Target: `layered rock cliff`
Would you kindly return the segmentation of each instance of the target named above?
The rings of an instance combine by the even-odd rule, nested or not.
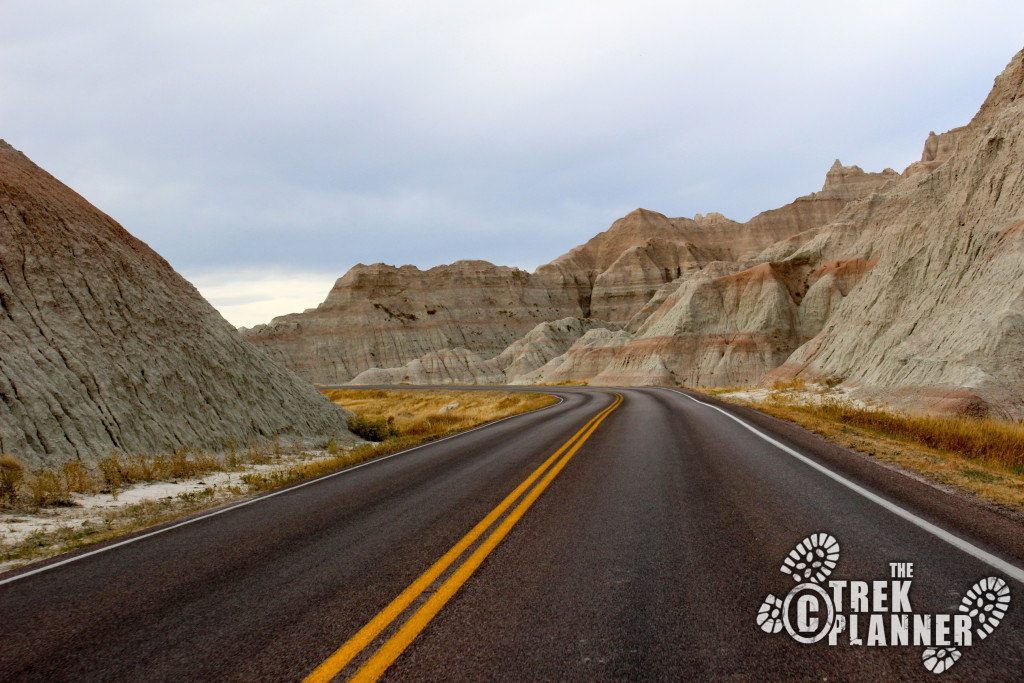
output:
[[[481,358],[492,358],[543,322],[583,314],[574,292],[559,287],[549,287],[545,281],[519,269],[499,266],[482,261],[461,261],[423,271],[413,266],[357,265],[336,282],[323,304],[304,313],[281,316],[246,337],[299,375],[318,384],[333,384],[348,381],[367,369],[396,368],[416,359],[452,349],[462,349]],[[428,366],[441,369],[443,357],[433,357]]]
[[[899,174],[890,169],[875,174],[835,161],[821,190],[740,224],[715,213],[687,220],[640,209],[615,222],[609,229],[531,274],[515,271],[516,292],[536,292],[531,299],[518,293],[503,311],[511,319],[525,321],[515,332],[491,309],[437,337],[418,317],[383,318],[347,329],[342,316],[316,312],[275,320],[266,331],[249,336],[307,377],[336,382],[368,368],[394,368],[360,376],[360,381],[445,381],[478,377],[487,381],[687,384],[701,386],[768,383],[797,376],[841,381],[863,396],[920,408],[1024,416],[1024,124],[1024,53],[1015,56],[970,124],[926,139],[921,158]],[[525,372],[508,372],[500,363],[508,337],[525,334],[525,325],[566,316],[603,320],[615,326],[579,331],[564,350]],[[310,338],[346,339],[343,369],[331,368],[339,354],[310,359],[275,342],[275,328],[315,322],[318,326]],[[385,305],[379,291],[354,293],[346,308]],[[462,296],[457,287],[447,292],[425,277],[435,298]],[[491,281],[480,290],[488,292],[499,286]]]
[[[554,282],[573,282],[580,294],[584,313],[595,318],[625,323],[642,310],[664,284],[696,272],[713,262],[745,264],[757,259],[758,254],[774,243],[828,223],[851,200],[864,197],[891,185],[900,176],[890,168],[880,173],[867,173],[855,166],[843,166],[837,159],[827,174],[822,190],[800,198],[783,207],[761,213],[745,223],[738,223],[716,213],[687,218],[668,218],[656,212],[640,209],[615,222],[610,229],[539,269],[536,274],[550,277]]]
[[[228,438],[243,443],[275,435],[347,435],[345,415],[308,384],[276,364],[242,338],[189,283],[177,274],[162,258],[112,220],[6,143],[0,140],[0,451],[15,454],[32,467],[77,458],[89,463],[113,450],[154,453],[180,447],[221,448]]]
[[[824,228],[814,248],[834,253],[870,256],[878,262],[836,307],[820,334],[796,351],[772,377],[839,376],[863,395],[912,406],[977,414],[989,412],[1015,417],[1024,415],[1024,54],[1015,56],[970,124],[943,136],[930,136],[920,162],[908,169],[905,179],[879,198],[851,205],[835,224]]]
[[[524,372],[506,375],[485,364],[542,322],[578,317],[637,327],[644,319],[651,300],[665,287],[709,268],[718,273],[726,263],[731,272],[753,263],[760,252],[779,240],[795,236],[828,222],[851,198],[867,195],[898,177],[893,171],[870,173],[836,163],[829,172],[823,189],[779,209],[762,213],[743,225],[717,214],[673,219],[641,208],[614,222],[608,230],[532,273],[479,261],[463,261],[422,271],[412,266],[357,265],[337,281],[325,301],[314,309],[275,318],[271,323],[241,332],[269,355],[311,382],[325,385],[345,382],[374,383],[432,378],[436,382],[461,382],[477,376],[480,381],[520,381]],[[441,352],[462,349],[457,356]]]
[[[400,367],[394,368],[372,368],[361,373],[351,380],[350,384],[483,384],[526,383],[536,370],[563,353],[576,341],[591,330],[618,329],[614,323],[570,317],[555,321],[541,323],[520,339],[511,344],[495,357],[488,358],[463,348],[447,349],[430,352]]]

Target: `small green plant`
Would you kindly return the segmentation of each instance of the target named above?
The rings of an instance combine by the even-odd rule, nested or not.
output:
[[[210,499],[214,497],[216,491],[210,486],[198,491],[191,491],[179,493],[176,497],[187,503],[196,503],[206,499]]]

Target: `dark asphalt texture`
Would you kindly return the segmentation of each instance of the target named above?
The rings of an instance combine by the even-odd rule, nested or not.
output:
[[[764,634],[754,620],[766,594],[784,597],[794,581],[778,570],[789,549],[810,533],[829,532],[843,547],[832,579],[879,580],[888,578],[890,561],[915,562],[914,612],[953,612],[974,581],[998,572],[782,452],[713,409],[667,389],[614,389],[625,397],[482,566],[385,674],[387,680],[935,680],[921,665],[921,647],[875,648],[796,643],[784,634]],[[15,681],[302,680],[453,545],[613,397],[594,389],[559,388],[563,403],[418,449],[0,587],[0,679]],[[742,408],[726,408],[835,471],[1015,564],[1024,567],[1023,526],[982,506],[911,479],[781,421]],[[972,647],[941,680],[1024,680],[1024,595],[1018,582],[1008,579],[1013,601],[996,633]]]

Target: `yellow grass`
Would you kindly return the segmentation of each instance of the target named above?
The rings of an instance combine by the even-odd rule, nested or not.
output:
[[[932,415],[913,415],[877,407],[860,407],[848,401],[826,397],[820,403],[803,401],[796,395],[773,393],[769,399],[761,401],[740,401],[767,413],[796,423],[841,445],[853,448],[884,461],[916,472],[934,481],[954,487],[1013,510],[1024,511],[1024,425],[996,420]]]
[[[1024,425],[987,418],[983,419],[929,415],[911,415],[882,410],[858,408],[846,402],[825,400],[820,406],[809,407],[813,414],[844,424],[861,428],[883,435],[955,455],[960,458],[1002,469],[1017,475],[1024,475]]]
[[[352,424],[363,437],[378,442],[365,444],[348,450],[339,449],[332,440],[324,446],[331,457],[275,472],[243,475],[242,480],[250,491],[264,490],[322,475],[498,419],[540,408],[558,401],[553,396],[531,392],[390,389],[385,390],[344,389],[340,390],[320,390],[332,401],[356,414]]]
[[[175,498],[143,502],[123,508],[106,511],[99,523],[86,522],[77,526],[33,533],[29,538],[14,544],[0,543],[0,561],[23,561],[53,555],[171,520],[250,494],[319,476],[493,420],[550,405],[558,400],[551,396],[530,392],[402,390],[378,391],[356,390],[325,391],[332,399],[370,421],[390,418],[398,433],[380,442],[342,448],[333,438],[321,446],[325,454],[314,457],[304,453],[293,454],[299,460],[277,470],[241,473],[238,485],[178,494]],[[230,442],[222,455],[183,450],[155,456],[112,454],[102,460],[96,469],[88,469],[75,461],[53,469],[29,472],[14,457],[0,453],[0,508],[30,511],[43,507],[74,505],[72,493],[115,492],[132,483],[197,477],[210,472],[246,470],[246,465],[274,462],[283,455],[277,441],[263,448],[249,447],[243,451]]]
[[[345,389],[322,391],[332,401],[364,418],[387,421],[391,417],[400,437],[434,437],[466,429],[507,416],[533,410],[557,402],[553,396],[531,392],[476,391],[405,389],[372,390]]]
[[[88,468],[78,461],[70,461],[53,468],[44,468],[29,472],[12,456],[0,453],[0,508],[21,509],[73,505],[73,494],[93,494],[101,491],[115,493],[128,484],[194,478],[213,471],[222,471],[229,468],[227,459],[205,452],[179,449],[168,454],[148,455],[130,455],[114,452],[99,461],[96,468]],[[258,449],[250,446],[245,462],[258,462],[263,455]],[[236,458],[231,463],[231,468],[242,462]]]

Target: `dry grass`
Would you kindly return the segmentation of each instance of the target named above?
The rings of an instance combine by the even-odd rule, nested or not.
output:
[[[470,428],[500,418],[536,409],[557,402],[554,397],[534,392],[523,392],[391,389],[385,390],[342,389],[322,391],[332,401],[365,419],[386,421],[391,417],[400,437],[434,437]]]
[[[129,456],[115,452],[99,462],[99,478],[104,490],[115,491],[127,485],[144,482],[193,478],[214,471],[219,471],[242,464],[243,460],[239,459],[233,448],[229,448],[228,457],[223,459],[209,453],[179,449],[171,453],[152,456]],[[248,454],[258,454],[260,450],[250,446]],[[246,457],[245,461],[260,460],[258,455],[255,459]]]
[[[209,507],[214,498],[213,491],[179,496],[173,499],[147,500],[123,508],[107,510],[97,519],[62,525],[55,529],[36,531],[21,541],[10,544],[0,544],[0,562],[11,563],[15,566],[22,562],[47,557],[104,541],[165,522],[172,521]]]
[[[18,501],[20,491],[24,478],[24,467],[18,459],[8,454],[0,454],[0,508],[13,505]]]
[[[533,392],[524,392],[390,389],[386,390],[345,389],[341,390],[320,390],[332,401],[357,414],[353,424],[357,432],[378,442],[365,444],[343,451],[331,440],[323,446],[331,457],[301,464],[285,470],[243,475],[242,480],[250,491],[266,490],[329,473],[501,418],[537,409],[556,402],[554,397]]]
[[[1024,425],[987,418],[983,419],[928,415],[910,415],[888,411],[858,408],[841,401],[825,401],[809,409],[813,415],[906,442],[949,453],[963,459],[1003,470],[1016,475],[1024,475]]]
[[[1024,425],[990,419],[906,414],[874,406],[860,407],[846,400],[827,398],[819,402],[802,401],[796,396],[776,393],[765,401],[741,401],[771,415],[794,422],[841,445],[855,449],[887,462],[918,473],[929,479],[976,495],[995,504],[1017,511],[1024,511]]]
[[[717,396],[744,391],[748,391],[751,387],[735,385],[719,387],[697,387],[686,385],[682,385],[683,388],[713,396]]]
[[[96,468],[90,469],[78,461],[71,461],[57,467],[28,471],[15,457],[0,453],[0,509],[27,510],[49,507],[73,505],[74,494],[115,493],[132,484],[161,481],[174,481],[199,477],[212,472],[237,470],[248,464],[262,464],[280,452],[276,440],[270,449],[261,449],[251,446],[240,455],[232,444],[224,456],[181,448],[168,454],[146,455],[130,455],[114,452],[100,460]]]
[[[332,401],[356,414],[352,424],[357,434],[376,441],[345,450],[340,449],[332,439],[323,446],[330,457],[307,462],[283,470],[243,475],[242,480],[250,492],[266,490],[326,474],[501,418],[537,409],[556,402],[555,397],[532,392],[475,391],[404,389],[373,390],[355,389],[321,390]]]
[[[221,455],[185,450],[153,456],[110,454],[93,471],[74,461],[55,469],[29,472],[12,455],[0,454],[0,508],[58,516],[60,506],[74,505],[74,494],[115,493],[135,483],[194,479],[213,472],[242,472],[232,484],[181,493],[176,496],[102,511],[99,517],[33,533],[17,543],[0,543],[0,562],[18,562],[53,555],[175,519],[250,494],[309,479],[491,421],[555,403],[555,397],[534,393],[475,391],[391,390],[385,391],[345,390],[324,392],[362,417],[365,424],[383,421],[384,441],[343,448],[333,438],[324,443],[319,455],[298,452],[283,454],[277,440],[267,447],[241,450],[232,442]],[[251,467],[271,463],[271,469]]]

